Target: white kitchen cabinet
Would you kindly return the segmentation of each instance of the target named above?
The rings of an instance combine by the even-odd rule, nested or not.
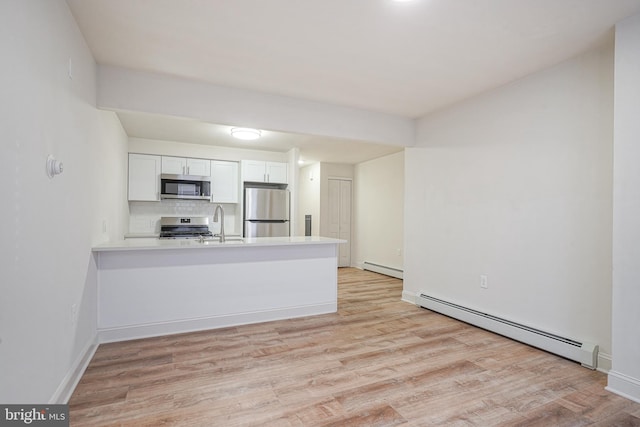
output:
[[[203,159],[197,159],[187,158],[186,161],[187,171],[187,175],[210,176],[211,174],[211,161]]]
[[[223,161],[219,161],[213,160],[211,164],[212,198],[212,202],[217,203],[238,203],[239,199],[239,166],[237,162]]]
[[[162,173],[167,174],[174,174],[181,175],[185,174],[186,166],[186,159],[178,157],[172,157],[162,156]]]
[[[211,175],[211,165],[210,160],[190,158],[176,157],[162,156],[162,173],[169,174],[186,175],[209,176]]]
[[[139,154],[129,154],[128,177],[128,201],[156,201],[160,200],[159,193],[161,166],[161,156]]]
[[[248,160],[246,161],[242,161],[242,181],[273,183],[288,183],[287,163],[275,162],[269,162]]]
[[[287,163],[271,162],[266,162],[266,173],[268,181],[266,182],[275,183],[288,183],[287,168]]]
[[[265,182],[266,178],[265,162],[259,161],[246,160],[241,162],[242,168],[242,181],[261,182]]]

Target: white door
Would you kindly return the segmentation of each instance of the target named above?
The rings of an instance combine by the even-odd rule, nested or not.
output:
[[[329,237],[337,238],[346,240],[348,242],[338,245],[338,267],[346,267],[350,266],[351,236],[351,212],[352,184],[351,180],[329,179]]]

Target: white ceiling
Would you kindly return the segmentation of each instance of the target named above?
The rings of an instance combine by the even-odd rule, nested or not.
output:
[[[173,75],[221,85],[415,118],[512,81],[595,47],[610,40],[614,23],[640,11],[640,0],[417,0],[405,4],[388,0],[66,0],[98,63]],[[133,115],[126,115],[125,130],[143,135],[146,117],[137,122]],[[316,145],[313,139],[299,136],[307,145],[301,152]],[[185,130],[186,123],[181,123],[168,131]],[[333,141],[337,146],[344,147],[345,142]],[[360,144],[358,152],[369,146]]]
[[[299,148],[301,160],[308,164],[318,161],[334,163],[344,163],[353,164],[401,151],[402,147],[315,136],[263,130],[261,139],[251,141],[240,141],[230,135],[231,126],[207,123],[193,119],[128,112],[118,112],[118,116],[127,134],[131,137],[183,142],[188,143],[282,152],[286,152],[295,147]]]

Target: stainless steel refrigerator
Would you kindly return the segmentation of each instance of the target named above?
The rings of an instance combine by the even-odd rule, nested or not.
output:
[[[290,235],[289,211],[290,197],[289,190],[283,189],[259,188],[249,188],[245,188],[244,213],[244,237],[281,237]]]

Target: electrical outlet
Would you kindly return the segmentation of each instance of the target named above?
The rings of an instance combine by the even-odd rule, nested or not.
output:
[[[397,250],[397,256],[401,256],[402,255],[402,251],[399,247]]]
[[[102,224],[102,232],[105,233],[107,232],[107,223],[106,219],[103,219]]]
[[[480,275],[480,287],[484,289],[488,289],[488,279],[486,275]]]

